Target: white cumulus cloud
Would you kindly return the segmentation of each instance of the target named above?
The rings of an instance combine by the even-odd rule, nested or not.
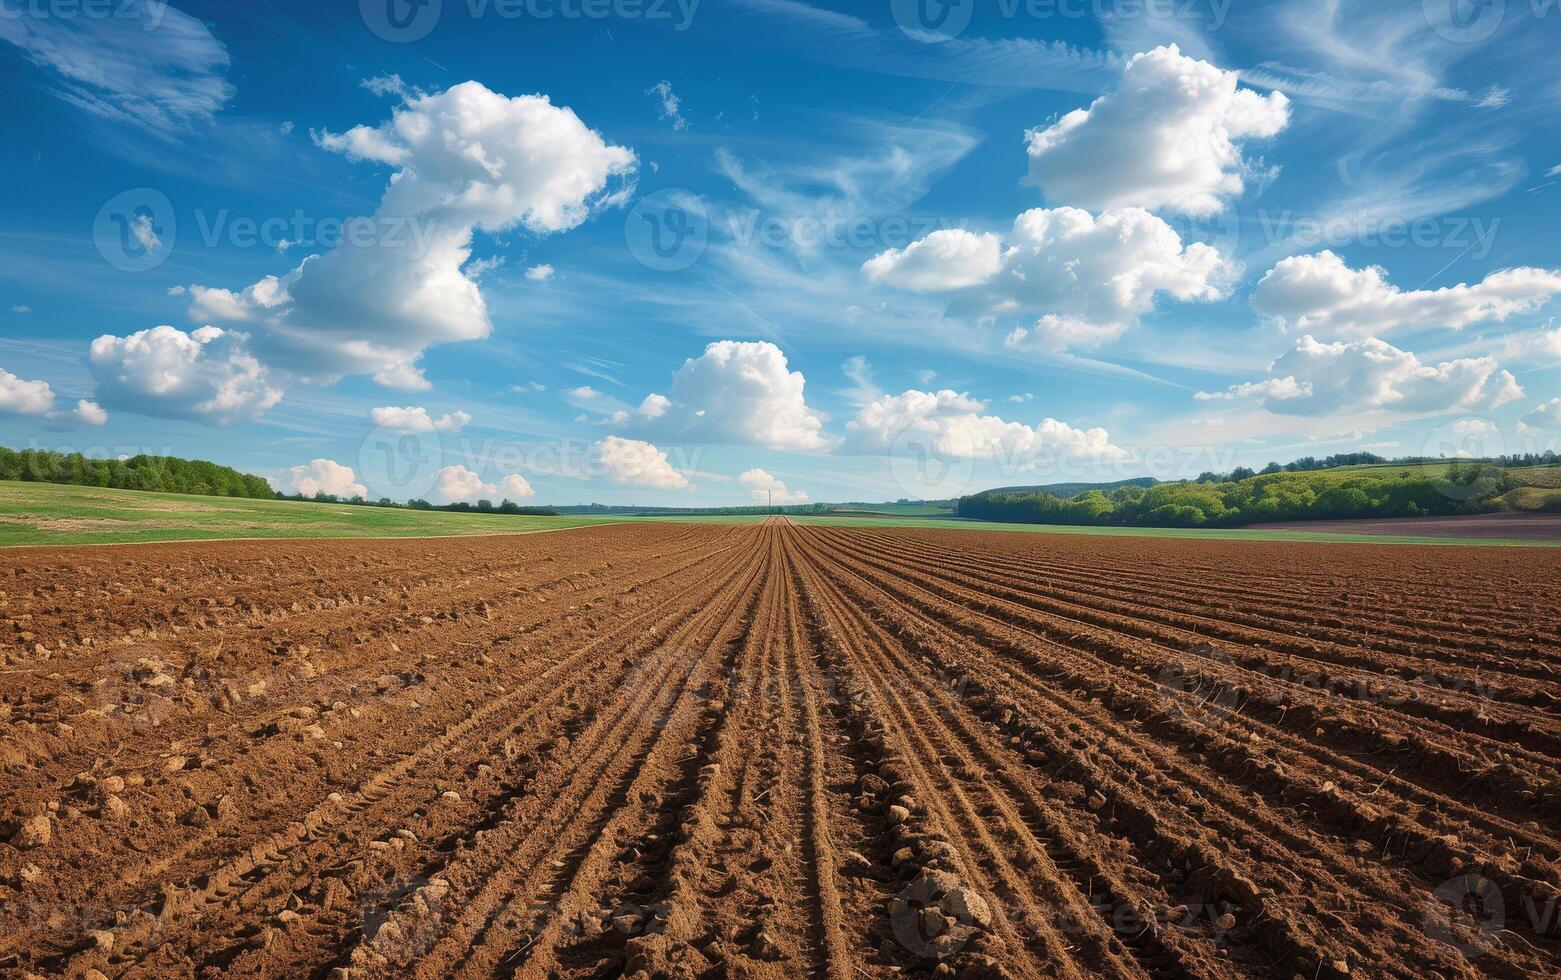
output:
[[[436,473],[436,494],[440,502],[446,503],[465,502],[470,503],[497,493],[498,487],[484,482],[477,473],[463,465],[458,464],[444,467]]]
[[[208,326],[187,332],[165,325],[119,337],[105,334],[92,341],[87,362],[97,382],[98,399],[109,407],[156,417],[203,420],[220,425],[257,418],[280,401],[284,393],[261,363],[246,348],[246,334]]]
[[[299,493],[311,497],[320,493],[346,498],[367,496],[368,491],[364,485],[358,482],[353,469],[329,459],[318,458],[305,465],[290,467],[270,481],[277,490],[284,493]]]
[[[417,361],[430,345],[487,338],[492,328],[486,303],[474,275],[482,272],[478,262],[468,266],[474,232],[502,233],[518,227],[537,235],[567,231],[584,222],[595,209],[619,201],[625,188],[610,194],[609,185],[632,174],[637,162],[632,150],[608,144],[566,107],[554,106],[545,95],[507,97],[471,80],[436,94],[405,91],[406,100],[383,125],[312,134],[318,145],[356,160],[378,163],[395,169],[373,217],[351,225],[367,232],[344,234],[338,248],[307,258],[268,292],[269,307],[252,291],[196,294],[197,310],[210,312],[219,305],[230,319],[258,319],[264,324],[254,343],[269,364],[301,376],[326,380],[349,374],[369,374],[388,387],[417,391],[428,387]]]
[[[288,299],[287,284],[275,276],[267,276],[239,292],[201,285],[179,286],[169,290],[169,294],[176,296],[188,295],[191,299],[189,316],[198,322],[228,322],[254,320],[257,315],[282,304]]]
[[[68,413],[67,417],[88,425],[95,426],[105,425],[109,417],[107,411],[93,401],[85,399],[79,399],[76,404],[75,408]]]
[[[539,264],[526,269],[524,275],[527,280],[534,281],[545,281],[553,277],[555,270],[553,266],[549,264]]]
[[[912,291],[925,292],[963,289],[987,282],[999,272],[1002,266],[1002,241],[998,235],[991,233],[978,234],[964,229],[953,228],[935,230],[903,249],[889,249],[866,262],[861,270],[870,283],[883,283]]]
[[[1279,91],[1265,95],[1238,86],[1238,74],[1182,54],[1175,44],[1136,55],[1126,63],[1116,90],[1098,97],[1089,108],[1073,110],[1049,127],[1028,131],[1029,182],[1042,188],[1052,202],[1066,202],[1093,209],[1135,206],[1201,215],[1223,211],[1230,200],[1242,193],[1255,165],[1243,156],[1242,142],[1276,135],[1290,122],[1289,100]]]
[[[592,465],[615,485],[665,490],[691,489],[693,485],[669,461],[665,453],[651,443],[614,436],[610,436],[593,444],[591,448]]]
[[[1197,400],[1232,400],[1256,397],[1281,401],[1291,399],[1311,396],[1313,390],[1311,382],[1298,382],[1293,375],[1281,378],[1272,378],[1259,382],[1251,382],[1234,385],[1222,392],[1199,391],[1193,396]]]
[[[786,484],[761,468],[753,468],[742,473],[738,479],[740,484],[750,489],[753,501],[769,504],[780,505],[805,504],[809,502],[809,495],[802,491],[789,491]]]
[[[47,382],[25,380],[0,368],[0,412],[28,415],[44,415],[52,409],[55,397],[53,390]]]
[[[1480,282],[1427,290],[1404,291],[1388,282],[1385,270],[1377,266],[1351,269],[1337,254],[1327,251],[1283,259],[1264,275],[1252,293],[1252,308],[1288,329],[1333,337],[1385,336],[1397,331],[1439,327],[1458,328],[1486,321],[1503,321],[1512,316],[1534,312],[1561,290],[1561,271],[1522,267],[1493,272]]]
[[[1028,210],[1017,217],[1005,244],[996,235],[976,236],[964,231],[936,231],[903,250],[889,250],[868,261],[862,269],[868,279],[914,291],[948,293],[950,316],[1036,318],[1011,332],[1008,344],[1055,350],[1096,347],[1119,336],[1153,308],[1159,293],[1181,301],[1212,301],[1226,297],[1237,270],[1211,245],[1195,242],[1185,244],[1165,221],[1138,207],[1093,214],[1076,207]]]
[[[56,394],[47,382],[26,380],[0,368],[0,414],[6,413],[30,416],[40,416],[56,423],[75,422],[91,426],[102,426],[107,422],[108,414],[94,401],[79,399],[73,409],[55,410]]]
[[[535,492],[530,483],[521,474],[512,474],[504,476],[500,483],[504,498],[516,502],[534,497]]]
[[[1108,431],[1100,428],[1080,429],[1048,417],[1034,427],[985,413],[988,404],[967,394],[947,389],[931,392],[911,389],[899,395],[885,395],[862,409],[847,425],[847,445],[858,452],[887,453],[906,435],[935,454],[951,458],[1022,460],[1042,455],[1097,459],[1122,459],[1128,454],[1111,443]]]
[[[1531,427],[1542,428],[1561,429],[1561,397],[1557,397],[1541,404],[1521,419],[1522,423]]]
[[[794,451],[817,451],[829,448],[834,442],[823,432],[823,417],[805,402],[803,373],[790,370],[786,356],[774,343],[728,341],[711,342],[700,357],[688,359],[674,376],[669,395],[651,394],[638,409],[639,420],[623,418],[650,431],[682,438]]]
[[[372,408],[370,415],[375,426],[388,428],[395,431],[411,433],[444,432],[456,432],[471,422],[472,417],[464,411],[449,412],[437,419],[432,418],[427,409],[422,407],[400,407],[388,406]]]
[[[1273,413],[1291,415],[1325,415],[1337,412],[1386,411],[1413,414],[1496,408],[1523,396],[1516,379],[1491,357],[1465,358],[1434,364],[1423,363],[1417,356],[1376,338],[1326,344],[1306,335],[1270,366],[1271,379],[1232,387],[1228,392],[1203,397],[1251,398]]]

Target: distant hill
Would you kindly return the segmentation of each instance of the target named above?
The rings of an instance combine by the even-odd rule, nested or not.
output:
[[[1137,487],[1146,488],[1156,485],[1159,481],[1151,477],[1140,477],[1108,483],[1063,483],[1047,485],[1005,487],[984,491],[989,494],[1030,493],[1044,493],[1060,499],[1068,499],[1093,490],[1106,492],[1125,487]]]

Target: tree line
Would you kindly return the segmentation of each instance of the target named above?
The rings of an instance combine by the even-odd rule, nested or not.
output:
[[[518,505],[507,498],[496,504],[486,499],[480,499],[474,503],[460,502],[438,505],[422,499],[413,499],[403,503],[386,498],[368,499],[358,496],[346,497],[322,492],[311,495],[274,493],[276,499],[297,502],[321,503],[394,509],[407,509],[423,511],[536,516],[558,516],[559,512],[549,507],[531,507]]]
[[[79,485],[93,487],[270,500],[276,494],[265,479],[206,461],[143,454],[121,459],[95,459],[76,453],[67,454],[39,449],[15,450],[0,446],[0,480]]]
[[[1505,468],[1487,462],[1439,462],[1433,466],[1381,472],[1331,473],[1322,470],[1280,471],[1248,475],[1235,479],[1164,483],[1149,487],[1125,487],[1107,492],[1094,490],[1066,499],[1043,493],[983,493],[961,498],[956,509],[962,518],[1019,523],[1183,527],[1225,527],[1267,522],[1373,517],[1410,517],[1484,513],[1501,509],[1500,496],[1519,485]]]

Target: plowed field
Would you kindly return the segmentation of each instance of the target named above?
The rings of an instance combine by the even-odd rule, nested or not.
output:
[[[804,527],[781,521],[754,526],[632,524],[512,538],[215,543],[11,552],[0,563],[0,842],[0,975],[351,977],[893,977],[1525,977],[1561,975],[1561,561],[1549,551],[1284,544]]]

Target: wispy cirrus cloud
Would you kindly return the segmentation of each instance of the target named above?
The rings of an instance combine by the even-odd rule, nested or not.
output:
[[[211,119],[232,97],[235,89],[225,76],[231,63],[226,49],[200,21],[158,0],[121,0],[92,15],[84,9],[75,16],[49,15],[29,10],[8,10],[0,18],[0,39],[14,45],[45,74],[39,86],[59,98],[102,117],[134,125],[166,138]]]

